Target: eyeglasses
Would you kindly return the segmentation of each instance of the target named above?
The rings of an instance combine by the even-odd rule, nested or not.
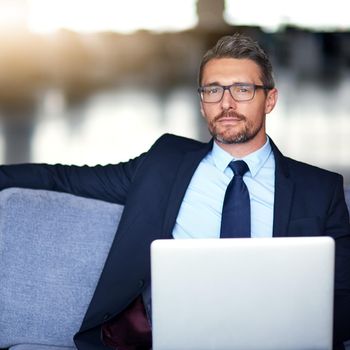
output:
[[[212,85],[202,86],[198,88],[198,92],[200,96],[202,102],[207,103],[216,103],[221,101],[223,97],[225,90],[229,91],[231,96],[234,100],[238,102],[245,101],[249,101],[253,99],[255,95],[255,91],[258,89],[269,90],[272,88],[265,86],[246,83],[233,83],[235,84],[225,86],[219,85]]]

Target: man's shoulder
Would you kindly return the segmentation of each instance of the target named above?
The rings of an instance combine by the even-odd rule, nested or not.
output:
[[[274,143],[270,141],[274,152],[276,161],[282,170],[287,176],[291,176],[294,180],[298,181],[298,180],[306,182],[308,179],[313,180],[317,179],[322,182],[322,180],[327,181],[342,181],[342,176],[339,174],[321,167],[285,156],[280,151]]]
[[[293,159],[294,158],[285,157],[286,162],[287,162],[290,173],[291,176],[298,177],[302,182],[302,180],[306,181],[308,178],[313,180],[318,179],[318,181],[334,181],[342,179],[341,175],[337,173],[315,165],[301,161]]]
[[[208,147],[208,143],[202,142],[189,138],[181,136],[170,134],[165,134],[158,138],[149,151],[167,152],[174,153],[172,152],[180,153],[194,151],[201,149],[205,147]]]

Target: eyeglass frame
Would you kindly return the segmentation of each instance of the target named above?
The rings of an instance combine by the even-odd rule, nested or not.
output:
[[[255,96],[256,91],[257,89],[270,90],[274,88],[270,87],[268,87],[268,86],[255,84],[247,83],[232,83],[234,84],[227,85],[211,84],[198,87],[197,91],[198,91],[200,98],[203,103],[219,103],[223,99],[225,91],[228,90],[230,94],[231,97],[237,102],[244,102],[251,101]],[[254,89],[253,94],[251,98],[246,100],[237,100],[232,94],[230,89],[234,86],[245,86],[254,87]],[[202,94],[203,93],[203,89],[209,87],[219,87],[223,88],[223,90],[221,98],[217,101],[213,102],[203,101]]]

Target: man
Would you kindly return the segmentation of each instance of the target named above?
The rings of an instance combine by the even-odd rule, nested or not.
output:
[[[277,101],[277,93],[272,75],[272,67],[264,51],[250,38],[238,34],[221,38],[214,48],[206,53],[201,64],[199,80],[200,88],[201,110],[213,139],[207,144],[171,135],[165,135],[158,139],[148,152],[128,162],[115,165],[89,167],[38,165],[25,165],[3,166],[0,170],[0,184],[2,188],[14,186],[55,190],[100,199],[125,205],[119,227],[98,285],[75,341],[79,350],[108,349],[106,344],[119,349],[145,349],[150,347],[148,326],[142,300],[148,309],[148,295],[150,284],[150,263],[149,248],[152,241],[161,238],[175,238],[220,237],[224,222],[223,206],[226,191],[234,179],[241,179],[240,186],[248,197],[249,215],[248,229],[251,237],[330,235],[336,242],[335,319],[335,342],[339,344],[350,336],[350,242],[349,216],[344,198],[342,176],[284,157],[266,134],[266,115],[272,111]],[[229,164],[237,159],[243,160],[247,166],[245,174],[234,176]],[[135,309],[143,318],[135,327]]]

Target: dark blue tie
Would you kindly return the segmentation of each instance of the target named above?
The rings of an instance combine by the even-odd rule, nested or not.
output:
[[[229,165],[232,170],[234,175],[226,190],[223,206],[222,215],[220,235],[221,238],[228,238],[249,237],[251,236],[250,223],[250,199],[247,187],[243,180],[243,176],[249,169],[246,163],[241,160],[236,161],[232,161]]]

